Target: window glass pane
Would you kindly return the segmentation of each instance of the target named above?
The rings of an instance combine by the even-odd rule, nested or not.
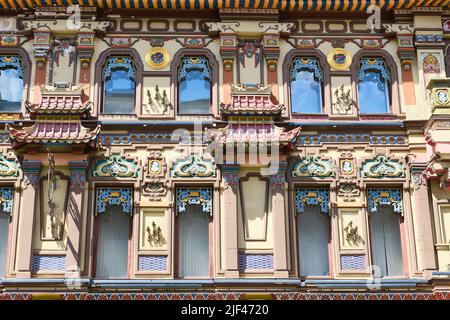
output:
[[[210,109],[211,101],[210,102],[211,86],[210,81],[203,78],[203,72],[199,70],[191,70],[187,72],[186,78],[179,83],[179,90],[180,94],[179,101],[179,113],[186,113],[203,114],[210,113]]]
[[[8,241],[8,236],[9,218],[10,218],[9,214],[6,214],[2,212],[0,212],[0,278],[4,277],[6,268],[7,249]]]
[[[298,113],[322,113],[321,83],[314,76],[314,72],[307,70],[302,70],[298,72],[294,81],[291,81],[291,95],[292,111]]]
[[[130,79],[129,76],[128,71],[119,69],[113,69],[111,73],[111,77],[106,80],[104,84],[105,95],[104,96],[104,113],[121,114],[131,114],[135,113],[135,84],[134,80]]]
[[[99,216],[98,236],[98,240],[96,262],[96,277],[104,279],[111,278],[128,278],[128,246],[130,222],[130,215],[126,213],[123,213],[121,206],[108,206],[105,213]]]
[[[21,111],[20,110],[22,100],[23,88],[24,84],[23,79],[21,79],[17,70],[13,68],[8,68],[6,69],[0,70],[0,111],[13,112]]]
[[[388,83],[386,79],[384,79],[378,71],[365,71],[363,78],[359,80],[358,87],[358,93],[359,101],[360,113],[365,113],[369,114],[374,113],[385,113],[389,112],[389,102]]]
[[[380,267],[380,276],[399,276],[403,275],[403,267],[402,254],[399,219],[398,215],[392,212],[392,208],[387,206],[378,206],[377,211],[370,215],[370,223],[372,258],[372,265]]]
[[[297,215],[297,223],[299,251],[300,273],[301,276],[325,276],[329,275],[329,257],[328,250],[329,228],[329,216],[320,212],[320,206],[306,206],[305,211]]]
[[[178,214],[179,224],[179,277],[201,277],[205,278],[209,276],[209,218],[208,214],[204,213],[200,205],[187,205],[186,212]]]

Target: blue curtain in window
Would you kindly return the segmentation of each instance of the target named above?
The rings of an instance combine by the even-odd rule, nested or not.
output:
[[[300,276],[325,276],[329,275],[329,257],[328,250],[329,228],[329,216],[320,212],[320,206],[306,206],[304,212],[298,213],[297,218],[298,243],[299,249]]]
[[[130,215],[122,211],[122,206],[114,206],[112,205],[107,207],[106,212],[99,216],[98,237],[96,263],[96,277],[100,279],[119,278],[128,278],[128,245],[130,222]]]
[[[135,91],[136,87],[135,78],[135,70],[131,58],[125,57],[111,57],[108,61],[104,71],[104,90],[103,113],[110,114],[135,114]]]
[[[23,67],[20,58],[16,56],[0,56],[0,112],[19,112],[21,107],[23,92],[24,83],[23,76]]]
[[[370,215],[371,248],[372,258],[372,265],[380,267],[380,276],[403,276],[403,266],[399,216],[393,212],[391,207],[379,205],[376,212],[375,212]]]
[[[5,276],[7,253],[8,237],[9,223],[10,215],[2,212],[0,212],[0,278]]]
[[[319,66],[317,59],[313,58],[296,58],[290,72],[290,76],[291,80],[290,84],[291,88],[291,105],[293,113],[307,113],[314,114],[322,112],[322,72]]]
[[[358,96],[360,113],[367,114],[388,113],[390,109],[389,86],[389,80],[390,78],[389,73],[382,59],[363,59],[360,66],[358,84]]]
[[[211,113],[211,71],[207,59],[203,57],[185,57],[182,62],[179,72],[179,113],[190,114],[207,114]]]
[[[198,277],[207,278],[209,275],[209,215],[202,211],[202,206],[198,205],[187,205],[186,212],[178,214],[179,224],[179,275],[181,278],[190,277]]]

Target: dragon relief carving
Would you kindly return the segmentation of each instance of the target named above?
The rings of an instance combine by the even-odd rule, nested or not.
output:
[[[350,89],[346,90],[344,89],[344,85],[340,86],[342,87],[336,89],[334,92],[335,102],[333,102],[333,113],[341,114],[343,115],[350,114],[352,113],[352,109],[355,105],[354,101],[352,99],[351,95],[351,91]]]
[[[151,91],[148,89],[147,91],[148,103],[144,105],[146,110],[148,114],[154,114],[163,115],[167,113],[170,108],[172,108],[172,105],[168,98],[166,91],[167,90],[163,90],[161,94],[158,84],[155,88],[155,93],[153,97],[152,96]]]
[[[363,239],[359,234],[358,230],[358,226],[353,226],[353,221],[349,221],[349,222],[345,228],[344,227],[345,237],[346,241],[350,244],[354,245],[358,245],[359,243],[363,243],[364,245],[364,241]]]
[[[147,233],[147,240],[151,246],[160,246],[165,245],[166,241],[162,233],[162,231],[161,227],[156,224],[154,220],[152,223],[152,230],[148,225],[146,229]]]
[[[200,155],[190,155],[188,159],[175,162],[171,173],[173,177],[216,177],[216,171],[212,160],[206,160]]]
[[[299,161],[294,164],[292,172],[292,177],[317,177],[321,178],[333,176],[333,166],[331,161],[327,160],[322,160],[319,156],[315,156],[309,155],[299,160]]]
[[[380,155],[373,159],[365,161],[362,167],[361,174],[362,177],[371,178],[398,178],[404,176],[404,169],[402,165],[399,160],[393,160],[388,157],[384,155]]]

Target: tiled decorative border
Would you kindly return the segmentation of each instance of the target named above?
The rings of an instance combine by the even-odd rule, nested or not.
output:
[[[412,293],[408,292],[400,293],[308,293],[297,292],[271,293],[273,300],[333,300],[337,301],[342,300],[450,300],[450,291],[444,291],[440,292],[422,292]],[[60,300],[241,300],[245,299],[246,292],[235,292],[233,293],[59,293]],[[32,293],[4,293],[0,295],[0,300],[30,300],[34,297]]]

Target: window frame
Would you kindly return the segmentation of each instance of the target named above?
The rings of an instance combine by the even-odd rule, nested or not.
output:
[[[209,60],[206,56],[202,55],[186,55],[181,58],[180,63],[177,70],[177,106],[176,111],[177,115],[185,116],[208,115],[210,116],[213,115],[212,109],[213,107],[213,92],[212,69],[210,65]],[[209,112],[207,113],[194,113],[190,112],[188,113],[184,113],[180,112],[180,104],[181,106],[180,99],[181,96],[180,91],[180,84],[181,82],[179,76],[179,72],[182,66],[184,59],[193,57],[204,58],[205,58],[208,64],[209,70],[211,75],[210,84],[210,95],[209,97],[210,101]]]
[[[174,185],[174,191],[172,196],[174,200],[174,206],[172,210],[174,227],[173,241],[173,275],[175,279],[186,279],[190,280],[197,279],[205,279],[202,277],[191,277],[181,278],[179,270],[180,256],[180,228],[179,215],[177,212],[177,203],[176,199],[177,195],[177,189],[182,188],[189,188],[193,189],[206,188],[210,188],[212,193],[211,192],[212,202],[212,214],[208,216],[208,225],[209,247],[208,256],[209,260],[208,273],[207,279],[212,279],[214,276],[215,253],[214,246],[214,236],[215,238],[214,229],[214,220],[215,200],[215,196],[214,185],[210,183],[206,182],[205,184],[185,184],[183,183]]]
[[[215,55],[208,49],[180,49],[174,56],[170,65],[171,85],[171,94],[170,92],[171,99],[174,103],[174,108],[175,118],[179,117],[180,118],[192,116],[220,118],[218,107],[219,101],[219,64]],[[203,57],[207,59],[210,68],[211,78],[211,101],[210,112],[206,114],[179,113],[179,91],[178,72],[182,62],[183,57],[194,56]]]
[[[137,109],[136,111],[137,101],[137,68],[133,58],[131,56],[127,55],[110,55],[105,61],[104,65],[102,69],[102,75],[101,73],[102,81],[101,97],[100,114],[103,115],[108,115],[112,116],[123,115],[137,115]],[[114,113],[106,112],[104,111],[105,107],[106,89],[106,80],[103,73],[110,59],[116,57],[131,58],[131,65],[134,69],[135,76],[134,83],[134,112],[132,113]],[[111,77],[114,71],[111,70]]]
[[[356,108],[356,117],[362,120],[381,119],[385,120],[403,118],[406,116],[405,111],[401,109],[400,105],[399,86],[399,75],[398,69],[401,64],[395,60],[389,53],[384,50],[360,50],[353,56],[351,68],[352,88],[352,92],[354,92],[354,101],[357,103]],[[384,60],[385,66],[390,73],[389,92],[390,105],[389,106],[389,113],[361,113],[359,109],[358,75],[360,61],[364,58],[380,58]]]
[[[23,73],[23,78],[22,99],[20,107],[18,111],[11,112],[0,112],[6,114],[22,114],[26,111],[25,107],[26,101],[29,101],[30,97],[30,91],[29,93],[31,74],[31,61],[28,53],[24,49],[20,48],[0,48],[0,56],[16,56],[20,57],[22,63]]]
[[[138,52],[133,48],[109,48],[100,54],[95,65],[95,74],[94,97],[93,99],[94,103],[94,107],[91,111],[92,117],[100,116],[104,118],[118,117],[125,117],[135,118],[141,116],[142,97],[143,85],[143,78],[144,66]],[[113,114],[103,113],[103,93],[104,89],[103,74],[103,70],[108,59],[114,56],[128,56],[132,59],[135,69],[136,74],[135,87],[135,106],[133,114]]]
[[[364,189],[366,190],[364,193],[365,201],[369,202],[368,201],[368,189],[393,189],[401,190],[402,201],[403,207],[403,214],[398,216],[400,241],[402,254],[402,268],[403,274],[396,276],[384,276],[380,279],[399,279],[408,278],[411,272],[410,272],[408,264],[408,253],[409,249],[407,243],[407,228],[405,219],[407,214],[406,201],[407,201],[405,193],[403,191],[403,186],[400,184],[395,182],[391,184],[375,184],[370,183],[366,184]],[[373,265],[372,249],[371,218],[371,214],[372,214],[369,210],[369,206],[366,206],[365,210],[364,210],[366,222],[367,238],[367,242],[366,251],[368,256],[369,266]],[[397,214],[392,212],[391,214]]]
[[[314,56],[310,56],[303,55],[299,56],[296,56],[292,61],[289,71],[289,92],[290,110],[292,115],[311,115],[318,116],[323,115],[325,111],[324,94],[324,71],[319,59]],[[294,69],[294,64],[297,59],[301,59],[304,58],[310,58],[315,59],[320,70],[321,74],[321,79],[317,79],[320,86],[320,112],[316,113],[308,112],[300,112],[294,111],[293,97],[292,84],[291,74],[293,67]],[[309,67],[303,67],[299,69],[298,68],[297,72],[304,71],[315,72]],[[313,78],[316,78],[315,74]]]
[[[93,226],[93,230],[92,257],[92,268],[91,270],[92,278],[99,280],[104,280],[96,278],[97,266],[98,244],[99,236],[99,228],[100,218],[101,214],[96,214],[96,210],[97,200],[96,196],[98,188],[109,188],[113,189],[130,188],[132,189],[132,199],[134,199],[135,194],[135,190],[134,186],[117,184],[112,185],[104,184],[94,184],[93,188],[94,190],[94,196],[93,207],[92,211],[94,216]],[[132,260],[134,256],[133,236],[134,214],[134,202],[129,217],[129,224],[127,259],[127,279],[133,278]],[[115,280],[115,278],[112,278],[108,280]]]
[[[13,192],[13,198],[12,211],[10,215],[9,213],[8,220],[8,229],[6,249],[5,255],[6,255],[5,259],[4,274],[0,274],[0,278],[5,278],[9,275],[10,269],[10,263],[15,260],[15,250],[13,250],[13,229],[14,215],[17,220],[17,215],[15,214],[16,208],[16,201],[17,197],[16,186],[19,180],[19,179],[14,183],[4,183],[0,184],[0,187],[5,188],[12,188]],[[0,212],[3,216],[7,214],[3,212]]]
[[[291,237],[291,244],[294,249],[294,260],[296,264],[296,269],[295,274],[300,279],[335,279],[335,274],[334,267],[335,263],[334,258],[335,260],[333,233],[333,224],[332,215],[333,209],[331,205],[331,198],[333,191],[329,184],[313,183],[309,184],[309,183],[294,182],[291,189],[292,203],[292,210],[289,210],[292,215],[291,221],[292,225],[293,237]],[[320,276],[316,275],[312,276],[305,276],[301,275],[300,264],[300,254],[299,239],[300,241],[298,226],[298,215],[302,213],[296,213],[296,192],[300,189],[324,189],[328,190],[329,198],[330,202],[329,207],[329,212],[327,222],[328,239],[327,240],[328,263],[329,273],[327,276]]]
[[[357,97],[358,113],[363,116],[370,115],[392,115],[392,81],[390,73],[391,73],[389,68],[384,58],[382,57],[373,57],[369,58],[365,57],[361,57],[363,58],[359,59],[357,82],[357,93],[358,91]],[[366,113],[361,111],[360,94],[360,88],[359,88],[361,81],[359,77],[360,67],[361,69],[361,64],[364,59],[380,59],[384,62],[384,67],[389,74],[390,79],[384,78],[385,83],[386,87],[385,96],[387,93],[386,101],[388,110],[385,112],[378,112]],[[366,75],[366,72],[374,72],[378,73],[382,72],[373,68],[367,68],[364,72]]]
[[[284,103],[287,107],[285,111],[284,117],[294,120],[301,119],[326,119],[333,117],[331,107],[331,80],[330,67],[327,61],[327,59],[324,53],[317,49],[293,49],[287,53],[284,60],[282,68],[283,74],[282,73],[283,81],[283,91]],[[322,112],[313,114],[309,113],[292,113],[290,72],[292,66],[295,58],[308,57],[316,58],[323,73],[322,90]]]

